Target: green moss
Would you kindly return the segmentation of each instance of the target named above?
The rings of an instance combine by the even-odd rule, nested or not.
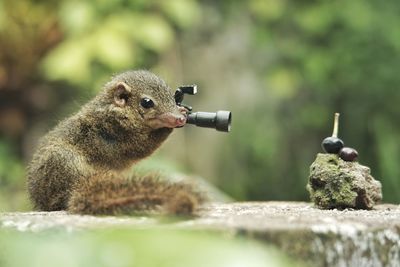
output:
[[[365,208],[370,209],[376,201],[381,199],[380,184],[372,178],[369,173],[369,169],[361,165],[357,162],[347,162],[342,160],[335,154],[318,154],[315,160],[310,167],[310,173],[309,182],[306,189],[309,191],[311,200],[320,208]]]

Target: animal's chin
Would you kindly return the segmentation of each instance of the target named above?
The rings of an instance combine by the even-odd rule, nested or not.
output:
[[[150,133],[151,136],[156,139],[160,142],[160,144],[166,139],[173,130],[173,128],[167,128],[163,127],[165,128],[160,128],[152,130]]]
[[[168,127],[163,123],[157,119],[149,119],[146,123],[146,124],[150,129],[154,130],[166,128],[171,128],[173,127]]]

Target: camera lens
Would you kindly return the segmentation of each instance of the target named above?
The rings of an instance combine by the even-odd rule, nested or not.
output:
[[[216,116],[216,130],[220,131],[229,132],[231,128],[231,120],[232,116],[230,111],[217,111]]]
[[[216,113],[204,112],[200,112],[190,113],[187,118],[187,123],[191,124],[195,124],[196,126],[210,128],[214,128],[219,131],[228,132],[230,131],[231,127],[231,118],[232,116],[230,111],[217,111]]]

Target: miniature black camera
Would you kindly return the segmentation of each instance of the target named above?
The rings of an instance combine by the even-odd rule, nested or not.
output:
[[[176,91],[174,96],[177,105],[184,107],[187,111],[187,124],[193,124],[200,127],[213,128],[218,131],[229,132],[231,128],[231,122],[232,116],[230,111],[218,111],[214,113],[210,112],[192,112],[192,107],[182,103],[185,94],[194,95],[197,93],[197,85],[189,85],[187,86],[180,86]]]

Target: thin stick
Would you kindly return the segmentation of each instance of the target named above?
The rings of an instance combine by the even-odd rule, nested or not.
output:
[[[332,137],[336,137],[336,138],[338,137],[339,123],[339,118],[340,114],[339,113],[335,113],[334,120],[334,126],[333,130]]]

